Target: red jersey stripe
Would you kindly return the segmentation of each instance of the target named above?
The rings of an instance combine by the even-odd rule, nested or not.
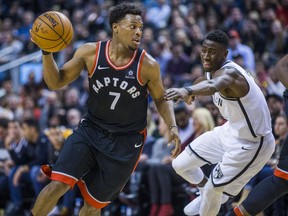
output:
[[[109,40],[106,45],[105,52],[106,59],[109,65],[116,70],[123,70],[129,67],[133,62],[135,58],[137,53],[137,49],[135,50],[133,55],[131,59],[126,65],[122,66],[115,66],[112,62],[109,55],[109,48],[111,40]]]
[[[95,55],[94,64],[91,71],[88,72],[89,77],[90,77],[94,74],[95,70],[95,69],[97,66],[99,54],[100,48],[100,43],[102,42],[97,42],[96,44],[96,48]]]
[[[237,215],[235,216],[244,216],[244,215],[239,208],[240,207],[236,207],[233,209],[235,214]]]
[[[138,63],[137,76],[138,82],[143,86],[145,85],[142,80],[141,77],[141,71],[143,60],[145,56],[146,52],[144,49],[141,54],[140,59]]]
[[[72,187],[70,188],[73,188],[75,184],[76,184],[78,180],[72,176],[70,176],[66,174],[58,172],[52,171],[50,179],[53,180],[59,181],[68,185]]]
[[[288,180],[288,172],[280,169],[277,167],[274,171],[274,175],[280,178],[282,178],[286,180]]]

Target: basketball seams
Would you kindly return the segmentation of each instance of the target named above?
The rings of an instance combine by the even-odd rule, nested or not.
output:
[[[31,35],[35,40],[40,48],[46,51],[51,52],[57,52],[62,50],[68,46],[71,42],[73,38],[73,27],[69,19],[63,14],[57,11],[48,11],[38,16],[34,22],[33,26],[31,30]],[[51,38],[46,38],[49,37]]]
[[[73,36],[71,38],[68,38],[68,39],[67,38],[68,36],[70,36],[69,32],[70,33],[71,30],[72,29],[70,25],[69,30],[67,33],[66,37],[64,38],[64,42],[66,43],[66,45],[69,45],[70,42],[70,43],[73,37]],[[67,40],[66,39],[67,39]]]
[[[32,27],[32,33],[36,35],[38,37],[44,40],[53,41],[58,41],[59,39],[60,38],[56,39],[52,39],[44,37],[36,33],[33,29]]]
[[[58,32],[53,29],[50,25],[51,24],[49,24],[40,17],[36,18],[42,21],[42,22],[46,24],[46,26],[50,28],[55,34],[56,32],[56,36],[57,35],[60,37],[56,40],[59,40],[61,37]]]
[[[68,33],[67,34],[65,38],[62,36],[65,34],[65,30],[66,30],[64,27],[64,25],[61,17],[57,12],[53,13],[57,16],[61,23],[63,31],[63,34],[60,36],[63,41],[66,45],[69,45],[69,40],[66,40],[69,35],[69,32],[70,34],[72,24],[70,24]],[[67,21],[71,22],[68,20],[67,20]]]
[[[61,23],[62,27],[61,29],[63,30],[62,33],[61,37],[60,35],[59,35],[63,40],[62,36],[64,35],[65,30],[61,16],[56,12],[54,12],[54,15],[57,16]]]

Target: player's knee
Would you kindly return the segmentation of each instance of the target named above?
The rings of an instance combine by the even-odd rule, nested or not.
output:
[[[180,173],[184,171],[180,171],[184,169],[183,168],[181,161],[176,158],[176,160],[175,158],[172,162],[172,166],[176,173],[180,174]]]
[[[47,191],[50,191],[52,193],[56,193],[63,194],[69,190],[70,188],[70,186],[62,182],[58,181],[52,181],[45,187],[47,187]]]
[[[190,170],[194,168],[196,163],[193,163],[192,157],[188,155],[184,150],[179,156],[172,161],[172,166],[176,172],[177,173],[179,174],[184,173],[188,170]]]
[[[176,160],[175,158],[172,162],[172,166],[176,173],[180,175],[185,174],[187,171],[188,170],[192,172],[194,168],[193,168],[192,164],[188,166],[186,165],[188,164],[183,163],[183,161],[176,158]]]

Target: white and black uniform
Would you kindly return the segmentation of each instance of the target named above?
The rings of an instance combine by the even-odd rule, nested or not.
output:
[[[271,127],[271,119],[267,104],[264,96],[252,77],[242,68],[232,61],[226,61],[222,68],[228,67],[233,68],[245,78],[249,86],[249,91],[244,97],[238,98],[228,98],[217,92],[213,95],[213,100],[215,104],[219,109],[222,115],[227,121],[224,125],[217,127],[212,131],[207,132],[195,139],[190,145],[185,148],[189,155],[193,154],[209,164],[217,164],[210,176],[214,187],[224,186],[224,193],[231,196],[236,196],[250,179],[263,167],[270,158],[275,148],[275,142]],[[209,79],[209,73],[207,73],[207,79]]]

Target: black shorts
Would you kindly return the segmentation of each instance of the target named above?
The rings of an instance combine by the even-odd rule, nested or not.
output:
[[[278,164],[276,169],[275,170],[274,175],[285,179],[288,180],[288,136],[287,136],[284,142],[282,147]],[[284,98],[284,109],[286,114],[286,118],[288,118],[288,91],[287,88],[284,92],[283,96]]]
[[[119,192],[122,190],[136,166],[143,147],[146,136],[146,129],[139,133],[123,134],[125,133],[111,132],[103,129],[91,123],[86,119],[82,119],[77,129],[67,139],[55,165],[52,166],[51,179],[63,182],[71,186],[71,189],[77,183],[82,194],[86,201],[91,205],[97,208],[102,208],[118,197]]]

